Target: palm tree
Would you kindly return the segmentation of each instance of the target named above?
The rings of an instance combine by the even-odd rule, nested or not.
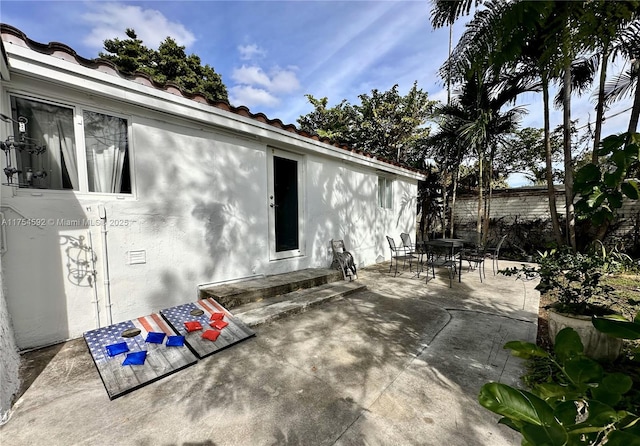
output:
[[[610,58],[623,53],[625,46],[630,49],[633,45],[627,45],[635,40],[637,47],[639,38],[640,26],[636,20],[634,30],[634,21],[640,13],[640,1],[599,1],[587,2],[583,22],[591,37],[587,42],[587,49],[595,51],[595,58],[600,67],[596,107],[596,114],[592,158],[592,163],[596,164],[598,159],[597,151],[600,144],[602,125],[604,118],[604,109],[606,101],[606,74]],[[630,53],[630,60],[635,57]],[[636,52],[636,57],[640,55]]]
[[[619,35],[614,54],[620,54],[626,58],[629,62],[629,67],[624,71],[611,79],[605,86],[605,102],[610,103],[628,96],[634,96],[627,133],[631,135],[637,131],[640,114],[640,90],[639,86],[640,68],[640,20],[635,20],[629,24]]]
[[[490,173],[496,149],[502,135],[514,131],[520,116],[525,110],[521,107],[515,107],[504,111],[503,107],[514,100],[526,87],[516,78],[493,80],[491,70],[484,71],[469,67],[468,76],[449,106],[439,106],[438,113],[441,119],[440,129],[429,138],[429,143],[436,144],[447,153],[454,153],[451,157],[457,164],[454,169],[458,173],[460,163],[465,155],[472,153],[478,159],[478,212],[476,228],[479,243],[486,242],[490,208],[490,203],[483,209],[484,201],[484,162],[488,159]],[[491,194],[491,174],[489,174],[489,194]],[[442,147],[447,143],[449,147]]]
[[[544,104],[545,140],[550,211],[557,243],[562,243],[555,200],[555,189],[553,185],[549,117],[549,86],[551,75],[548,52],[540,30],[541,26],[537,20],[529,20],[522,24],[521,16],[545,17],[552,7],[551,2],[537,2],[533,4],[496,2],[487,2],[484,9],[477,11],[451,56],[440,71],[441,76],[453,77],[458,82],[463,81],[470,67],[481,69],[488,64],[494,76],[502,76],[503,81],[520,86],[515,90],[511,88],[511,94],[542,89]],[[435,2],[435,10],[432,14],[433,25],[438,25],[437,18],[452,17],[437,11],[440,6],[451,15],[468,9],[470,2],[461,7],[455,7],[455,2]],[[492,153],[496,152],[494,144]],[[535,82],[539,77],[541,82]]]
[[[466,116],[466,111],[457,101],[449,99],[448,104],[440,104],[435,107],[434,114],[438,127],[436,131],[431,133],[426,140],[426,146],[430,151],[429,156],[434,159],[441,173],[443,196],[444,214],[443,236],[445,236],[448,227],[449,234],[453,235],[455,229],[453,217],[455,209],[460,168],[463,158],[467,155],[468,147],[458,136],[459,129]],[[451,184],[451,204],[449,205],[447,198],[447,189]],[[447,218],[448,213],[451,217]]]

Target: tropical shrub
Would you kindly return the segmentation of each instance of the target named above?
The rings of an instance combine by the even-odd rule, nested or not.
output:
[[[554,369],[547,382],[534,385],[531,391],[517,389],[501,383],[491,382],[484,385],[479,393],[479,401],[482,406],[503,417],[499,422],[519,432],[523,437],[522,446],[587,445],[631,446],[640,444],[640,417],[627,408],[623,398],[633,387],[633,381],[627,374],[616,372],[610,373],[605,371],[600,364],[584,355],[583,346],[577,333],[572,328],[565,328],[556,335],[553,354],[531,343],[518,341],[509,342],[505,346],[516,356],[527,359],[545,358]],[[640,312],[633,323],[614,318],[594,319],[594,325],[622,337],[640,335]]]

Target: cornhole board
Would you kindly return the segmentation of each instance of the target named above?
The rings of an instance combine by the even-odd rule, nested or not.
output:
[[[159,314],[155,313],[150,315],[85,332],[83,335],[110,400],[126,394],[166,376],[176,372],[197,362],[197,359],[186,345],[179,347],[167,347],[166,342],[168,337],[177,335],[162,318]],[[146,361],[141,365],[122,365],[128,353],[139,351],[147,350]],[[119,354],[115,356],[109,356],[106,346],[126,342],[129,352]],[[149,343],[145,341],[149,332],[160,332],[166,335],[161,344]],[[139,329],[140,333],[132,337],[123,337],[122,334],[131,329]]]
[[[208,298],[170,308],[159,311],[161,315],[178,334],[185,336],[185,342],[198,358],[203,358],[255,335],[252,330],[212,298]],[[223,320],[229,324],[223,330],[215,342],[201,337],[204,331],[212,328],[209,323],[212,313],[224,313]],[[193,321],[199,321],[203,329],[190,332],[185,328],[185,323]]]

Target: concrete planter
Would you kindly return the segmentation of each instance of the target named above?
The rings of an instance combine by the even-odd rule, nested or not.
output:
[[[592,324],[590,316],[582,316],[559,313],[551,307],[548,312],[549,324],[549,334],[552,341],[554,340],[558,332],[567,327],[573,328],[579,335],[584,347],[584,353],[588,356],[594,359],[599,360],[613,361],[620,355],[622,346],[622,340],[607,335],[596,330]]]

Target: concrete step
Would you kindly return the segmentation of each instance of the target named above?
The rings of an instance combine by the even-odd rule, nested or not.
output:
[[[350,282],[342,281],[323,284],[312,288],[302,289],[284,294],[265,300],[254,302],[250,302],[237,307],[233,311],[234,316],[237,317],[250,327],[261,325],[290,315],[299,313],[318,305],[356,292],[365,290],[366,286],[357,282]]]
[[[293,272],[269,276],[234,283],[199,288],[199,299],[212,297],[227,309],[232,309],[251,302],[257,302],[301,289],[316,287],[325,284],[343,280],[342,273],[333,269],[311,268]]]

